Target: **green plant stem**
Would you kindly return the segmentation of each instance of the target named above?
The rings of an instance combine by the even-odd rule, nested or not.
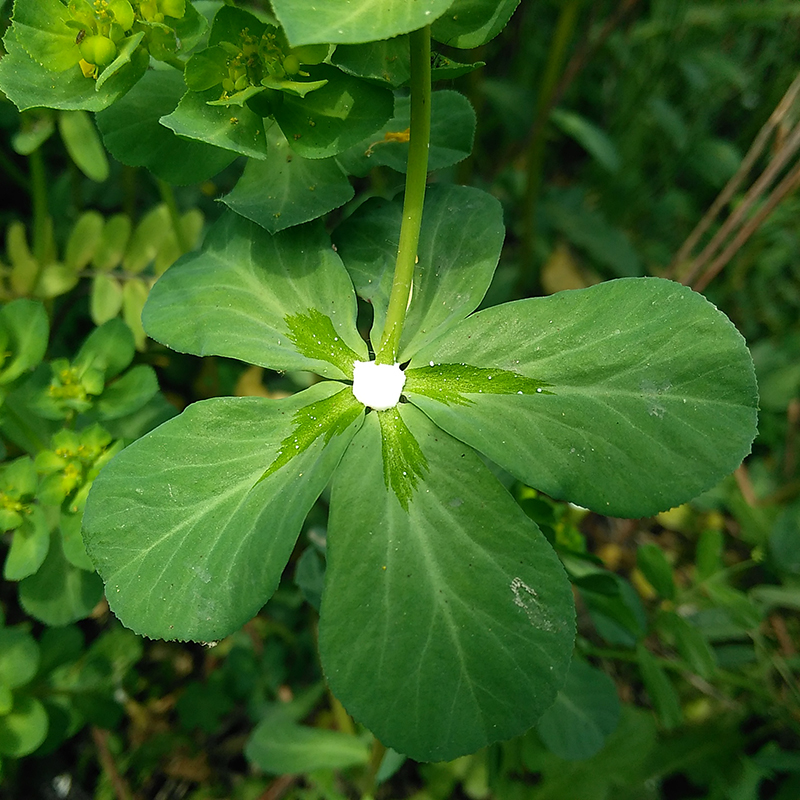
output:
[[[523,204],[523,232],[521,244],[522,252],[520,284],[527,284],[532,267],[536,227],[535,220],[537,200],[542,182],[548,118],[551,110],[553,96],[557,88],[569,44],[572,40],[582,0],[568,0],[562,6],[548,55],[545,71],[539,86],[537,106],[527,153],[527,169],[525,193]]]
[[[331,701],[331,710],[336,723],[338,730],[349,735],[355,735],[356,731],[354,723],[352,719],[340,701],[331,693],[330,695]]]
[[[23,190],[29,194],[31,191],[31,184],[29,179],[11,159],[0,149],[0,169],[14,182]]]
[[[369,762],[367,766],[362,796],[362,800],[366,800],[374,796],[376,785],[376,780],[381,764],[386,753],[386,747],[376,737],[372,745]]]
[[[47,180],[43,156],[39,147],[30,154],[30,173],[33,211],[33,253],[40,269],[46,259],[48,239],[48,215]]]
[[[426,27],[410,34],[411,71],[411,109],[409,150],[401,230],[394,276],[381,343],[376,354],[376,364],[394,364],[399,350],[400,340],[410,299],[420,233],[427,177],[431,116],[431,97],[430,28]]]
[[[179,248],[183,254],[188,252],[191,248],[184,231],[172,186],[158,177],[157,182],[161,198],[167,207],[168,211]]]

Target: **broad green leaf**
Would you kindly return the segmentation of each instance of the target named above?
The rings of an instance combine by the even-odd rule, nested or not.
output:
[[[64,262],[66,266],[76,272],[85,268],[93,258],[96,248],[100,242],[105,224],[105,220],[99,212],[93,211],[86,211],[80,215],[70,232],[64,255]]]
[[[308,68],[309,73],[314,80],[326,79],[328,83],[303,98],[285,94],[283,102],[274,108],[274,117],[295,152],[307,158],[324,158],[338,154],[378,131],[391,116],[393,109],[393,97],[390,90],[350,76],[325,64]]]
[[[148,211],[140,220],[135,228],[127,245],[122,264],[125,271],[135,274],[141,273],[156,257],[162,244],[169,234],[171,225],[168,208],[163,204],[159,204]]]
[[[72,269],[62,264],[52,263],[44,266],[39,275],[34,292],[37,297],[44,299],[52,299],[68,292],[77,285],[79,278]]]
[[[434,381],[439,365],[462,364],[512,371],[547,385],[540,393],[494,394],[487,391],[470,393],[464,406],[435,400],[436,391],[417,392],[409,377],[404,393],[446,431],[479,450],[523,482],[559,499],[563,498],[608,515],[642,517],[676,506],[708,489],[739,465],[755,435],[757,392],[752,364],[743,339],[727,318],[701,296],[680,285],[657,278],[615,280],[586,289],[504,304],[475,314],[417,353],[408,368]]]
[[[92,257],[92,264],[97,271],[109,271],[119,266],[131,235],[132,224],[129,216],[121,212],[109,218],[103,228]]]
[[[503,241],[502,209],[496,200],[484,192],[466,187],[443,185],[430,187],[426,195],[424,212],[410,306],[400,345],[399,362],[407,361],[419,349],[461,321],[479,305],[492,279]],[[402,215],[402,202],[371,199],[337,229],[334,236],[338,250],[352,278],[358,294],[373,306],[374,321],[370,336],[376,350],[383,330],[397,253]]]
[[[220,7],[215,3],[210,3],[205,0],[187,0],[185,4],[185,13],[182,17],[173,21],[175,33],[179,43],[180,51],[189,52],[203,37],[209,29],[209,22],[207,18],[212,13],[208,7]]]
[[[100,273],[93,276],[90,297],[90,313],[92,321],[99,326],[112,319],[118,315],[122,307],[122,286],[119,280],[115,277]]]
[[[146,72],[149,61],[146,51],[139,49],[132,60],[99,87],[94,79],[85,77],[78,65],[62,72],[52,72],[34,61],[17,41],[14,25],[7,31],[3,41],[7,53],[0,61],[0,88],[21,111],[31,108],[78,109],[96,112],[108,107],[127,92]]]
[[[622,709],[619,725],[609,737],[601,751],[589,759],[569,762],[543,749],[536,736],[528,735],[522,741],[522,762],[532,772],[541,773],[542,779],[534,790],[544,800],[611,800],[615,797],[636,798],[651,798],[652,794],[647,787],[652,783],[652,762],[658,759],[656,725],[652,714],[626,704]],[[631,789],[630,793],[619,793],[623,787]]]
[[[168,270],[152,289],[142,317],[147,334],[178,351],[202,355],[220,355],[279,370],[308,370],[332,378],[352,377],[352,361],[368,359],[366,346],[355,328],[356,302],[350,280],[321,226],[313,223],[271,235],[253,223],[229,212],[208,233],[202,253],[188,255]],[[176,316],[175,307],[185,310]]]
[[[70,157],[86,176],[95,182],[104,182],[109,176],[109,167],[107,157],[94,123],[85,111],[62,111],[58,117],[59,130]]]
[[[76,66],[81,58],[80,51],[76,43],[76,29],[66,24],[73,19],[65,6],[58,0],[15,0],[14,6],[13,25],[17,40],[25,49],[31,58],[49,70],[60,72]]]
[[[432,93],[431,116],[431,135],[428,170],[433,171],[451,166],[465,159],[471,153],[476,126],[476,115],[468,99],[458,92],[444,90]],[[400,172],[405,172],[408,158],[408,132],[410,125],[410,99],[406,96],[396,96],[394,116],[376,133],[338,156],[338,159],[348,172],[363,177],[374,167],[380,165],[388,166]]]
[[[459,49],[470,49],[478,47],[493,39],[506,25],[519,4],[519,0],[457,0],[450,4],[446,13],[433,23],[432,35],[435,40]]]
[[[110,420],[129,415],[140,409],[153,397],[157,394],[159,388],[157,378],[154,370],[149,364],[137,364],[112,383],[108,385],[96,402],[95,407],[98,417],[102,420]]]
[[[20,128],[11,136],[11,144],[16,153],[27,156],[37,150],[44,142],[48,140],[55,130],[55,116],[48,111],[40,110],[27,115],[23,115]]]
[[[558,693],[554,704],[544,712],[537,725],[538,733],[550,751],[566,760],[580,760],[590,758],[602,749],[607,738],[616,729],[620,715],[620,705],[615,685],[608,675],[577,659],[573,659],[568,671],[565,685]]]
[[[74,365],[85,370],[92,369],[98,370],[103,373],[107,382],[124,370],[132,362],[134,355],[134,343],[132,333],[126,324],[120,319],[112,319],[95,329],[87,338],[80,348],[74,360]]]
[[[219,86],[223,78],[228,76],[228,67],[229,53],[222,47],[217,45],[205,48],[192,56],[186,64],[184,70],[184,79],[189,89],[193,92],[202,92]],[[219,89],[215,93],[219,97]]]
[[[412,406],[403,403],[389,412],[372,412],[346,452],[333,480],[327,551],[328,562],[320,621],[319,644],[323,667],[333,692],[355,718],[370,728],[383,743],[418,760],[447,760],[525,731],[553,701],[571,657],[574,628],[572,595],[563,568],[543,536],[470,448],[449,437]],[[405,439],[406,464],[394,445],[394,460],[386,462],[378,415],[399,413],[404,429],[395,434]],[[406,508],[396,492],[396,482],[411,481],[411,498]],[[410,480],[412,468],[423,474]]]
[[[270,718],[266,718],[256,727],[246,744],[245,753],[247,759],[266,772],[277,775],[306,773],[322,769],[343,769],[366,764],[369,759],[369,750],[364,740],[342,732],[287,723],[277,724]]]
[[[50,536],[49,527],[42,508],[37,505],[32,505],[24,517],[22,525],[13,532],[13,539],[4,564],[3,576],[6,580],[19,581],[33,574],[40,568],[46,557],[50,543]]]
[[[260,19],[244,9],[225,4],[215,13],[209,37],[209,45],[214,46],[222,42],[227,42],[237,44],[242,41],[242,31],[246,29],[250,35],[257,38],[262,36],[267,30],[267,24],[271,25],[274,21],[270,15],[260,14],[264,19]]]
[[[112,107],[97,115],[97,122],[106,147],[117,160],[129,166],[143,166],[167,182],[180,185],[195,183],[212,177],[232,162],[236,154],[198,141],[177,136],[171,130],[160,123],[160,119],[174,110],[186,90],[180,71],[150,70],[132,90]]]
[[[123,299],[122,314],[124,320],[133,333],[136,348],[144,351],[147,337],[142,324],[142,312],[149,294],[148,286],[140,279],[127,280],[123,286]]]
[[[127,627],[154,638],[216,640],[238,629],[264,605],[275,589],[309,510],[322,490],[361,420],[361,407],[345,414],[337,406],[350,395],[350,407],[358,407],[348,387],[325,381],[287,399],[276,401],[260,398],[217,398],[192,404],[184,412],[126,448],[95,479],[84,514],[84,538],[88,552],[105,582],[109,605]],[[313,427],[313,436],[304,435]]]
[[[272,233],[315,219],[344,204],[354,196],[354,190],[342,169],[334,158],[322,159],[307,159],[292,152],[286,139],[277,127],[273,126],[267,134],[267,146],[266,159],[262,161],[248,160],[243,174],[231,192],[220,199],[233,211],[255,222]]]
[[[69,563],[83,570],[94,571],[94,566],[86,553],[82,538],[82,508],[79,513],[70,513],[62,511],[60,518],[60,529],[62,537],[62,545],[65,557]]]
[[[701,534],[698,540],[695,557],[696,569],[696,581],[701,582],[723,569],[722,557],[724,550],[724,539],[721,531],[714,529],[705,529]]]
[[[0,684],[11,689],[23,686],[30,682],[38,670],[40,658],[39,648],[35,639],[26,631],[19,628],[10,628],[0,627]]]
[[[331,57],[331,63],[350,75],[383,82],[394,88],[404,85],[410,78],[410,48],[407,36],[400,36],[389,39],[354,45],[338,45]]]
[[[675,585],[672,573],[672,568],[661,548],[652,542],[640,546],[637,551],[637,565],[646,579],[662,598],[672,600],[675,596]]]
[[[680,701],[671,680],[664,669],[658,662],[656,658],[644,645],[640,644],[637,648],[636,654],[643,682],[655,710],[663,726],[669,730],[677,727],[681,724],[683,716]]]
[[[632,648],[639,639],[645,635],[647,628],[647,616],[638,595],[629,582],[620,576],[610,573],[606,574],[616,582],[618,588],[616,593],[605,591],[597,591],[598,586],[576,581],[598,634],[609,643]]]
[[[0,717],[0,754],[18,758],[28,755],[36,750],[46,738],[48,726],[48,716],[44,707],[38,699],[23,695],[17,695],[14,699],[14,704],[11,712]]]
[[[561,131],[571,137],[579,144],[602,166],[610,172],[615,173],[620,169],[621,163],[620,155],[612,140],[602,129],[579,114],[563,109],[553,109],[549,117]]]
[[[245,106],[233,109],[222,106],[209,105],[207,101],[215,94],[214,90],[202,93],[190,91],[185,93],[174,111],[160,119],[161,124],[174,131],[177,135],[197,140],[252,158],[263,159],[266,154],[266,145],[264,133],[269,124]]]
[[[50,626],[61,626],[86,618],[102,597],[102,583],[97,575],[78,568],[67,561],[64,555],[60,534],[56,531],[52,535],[47,557],[37,573],[21,581],[19,585],[19,601],[26,613]]]
[[[326,0],[325,4],[313,0],[273,0],[272,7],[292,46],[320,43],[348,44],[369,42],[391,38],[429,25],[451,5],[452,0],[416,0],[410,4],[407,0]]]
[[[0,309],[0,334],[5,340],[3,357],[0,361],[0,384],[7,384],[40,363],[46,351],[49,334],[49,321],[42,303],[22,298],[6,304]]]
[[[304,549],[302,554],[296,563],[294,578],[295,582],[302,592],[306,600],[319,612],[324,581],[325,565],[323,558],[314,546],[309,546]]]
[[[13,220],[6,229],[6,250],[11,266],[9,281],[12,289],[21,296],[31,295],[35,287],[40,270],[40,265],[38,259],[34,257],[28,244],[26,227],[24,223],[18,220]],[[48,220],[47,227],[47,234],[51,233],[52,228]]]

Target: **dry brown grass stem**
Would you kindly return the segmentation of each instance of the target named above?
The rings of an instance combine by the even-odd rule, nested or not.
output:
[[[669,274],[676,277],[690,260],[692,265],[680,278],[681,282],[699,291],[705,289],[708,284],[725,266],[782,200],[800,186],[800,162],[796,165],[770,193],[754,216],[749,215],[800,148],[800,123],[795,124],[781,141],[768,165],[747,191],[743,198],[696,258],[691,259],[691,255],[720,212],[731,200],[742,185],[775,132],[785,128],[794,114],[797,100],[800,93],[800,74],[798,74],[756,137],[736,173],[729,181],[677,253],[670,267]]]

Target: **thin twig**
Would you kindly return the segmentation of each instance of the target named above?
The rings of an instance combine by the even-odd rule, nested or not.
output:
[[[742,221],[746,215],[758,201],[762,194],[766,191],[789,160],[800,147],[800,123],[798,123],[787,138],[783,146],[747,192],[743,200],[725,221],[696,259],[690,272],[681,281],[686,285],[693,285],[694,281],[705,265],[714,255],[720,246]]]
[[[297,780],[297,776],[288,774],[280,776],[267,786],[266,790],[256,800],[279,800]]]
[[[788,479],[794,474],[797,462],[797,443],[798,431],[800,431],[800,399],[796,398],[792,398],[787,408],[787,429],[783,468],[784,476]]]
[[[609,15],[597,36],[593,40],[586,36],[568,63],[550,98],[548,112],[558,105],[566,91],[585,66],[589,59],[605,42],[639,0],[623,0],[614,12]]]
[[[91,726],[91,733],[103,771],[107,774],[117,800],[133,800],[133,795],[128,783],[119,771],[108,744],[109,731],[93,726]]]
[[[749,506],[756,507],[760,504],[749,477],[748,471],[743,463],[733,472],[739,489],[744,499]]]
[[[797,650],[792,638],[788,631],[785,621],[779,614],[773,613],[769,619],[772,628],[778,641],[781,653],[784,657],[789,658],[793,657],[797,654]]]
[[[730,243],[706,269],[704,273],[692,283],[692,288],[699,292],[703,291],[714,277],[719,273],[733,256],[745,243],[771,213],[778,204],[800,186],[800,162],[795,167],[775,188],[759,210],[739,231]],[[800,134],[800,123],[795,130]],[[800,145],[800,135],[797,143]]]
[[[533,122],[524,142],[527,164],[527,180],[523,212],[522,259],[524,272],[530,270],[533,257],[533,240],[535,233],[535,211],[545,153],[545,133],[551,112],[559,103],[567,90],[591,57],[605,42],[629,11],[637,4],[640,0],[622,0],[613,13],[609,15],[597,36],[591,39],[591,22],[587,27],[581,41],[558,79],[548,76],[548,70],[557,68],[562,54],[558,56],[559,40],[564,37],[565,29],[574,24],[578,8],[574,7],[574,17],[570,18],[568,5],[563,7],[549,56],[545,76],[540,87],[540,96]],[[568,42],[560,42],[564,48]]]
[[[730,200],[763,151],[772,133],[788,114],[800,92],[800,74],[798,74],[768,119],[760,130],[737,171],[728,182],[681,247],[670,266],[668,274],[674,276],[682,263],[687,260],[702,236],[708,229],[721,210]],[[686,282],[690,282],[693,276],[688,276]]]

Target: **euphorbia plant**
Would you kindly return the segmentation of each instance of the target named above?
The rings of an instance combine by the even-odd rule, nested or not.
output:
[[[309,173],[324,188],[340,186],[353,143],[374,137],[386,118],[352,110],[379,107],[408,42],[411,106],[406,185],[403,201],[367,200],[329,237],[319,221],[308,221],[349,198],[317,204],[309,216],[290,202],[275,212],[226,213],[208,233],[203,251],[183,258],[153,288],[142,318],[150,336],[181,352],[219,355],[278,370],[305,370],[326,379],[287,399],[219,398],[199,402],[121,452],[96,478],[83,519],[86,547],[104,581],[110,606],[126,625],[147,636],[212,641],[236,630],[261,608],[275,589],[309,510],[331,481],[327,567],[319,630],[320,657],[332,691],[382,742],[419,760],[448,759],[526,730],[553,700],[566,674],[575,632],[570,583],[553,549],[484,463],[483,455],[525,484],[608,515],[643,516],[680,504],[708,488],[740,463],[755,434],[757,396],[753,368],[743,340],[731,323],[702,297],[677,284],[654,278],[617,280],[587,289],[509,303],[475,313],[490,284],[503,242],[502,210],[494,198],[476,189],[441,184],[426,190],[431,140],[431,27],[437,40],[468,48],[484,42],[504,25],[517,3],[438,0],[315,4],[277,0],[272,5],[286,32],[241,29],[241,13],[223,7],[212,25],[209,45],[185,65],[189,91],[164,123],[180,133],[300,171],[286,179],[292,192]],[[374,314],[368,343],[356,328],[356,295],[371,303]],[[244,70],[232,39],[260,54],[257,69]],[[99,115],[107,143],[120,133],[112,118]],[[294,227],[277,222],[287,207]],[[307,48],[326,44],[325,58]],[[276,209],[272,193],[262,206]]]

